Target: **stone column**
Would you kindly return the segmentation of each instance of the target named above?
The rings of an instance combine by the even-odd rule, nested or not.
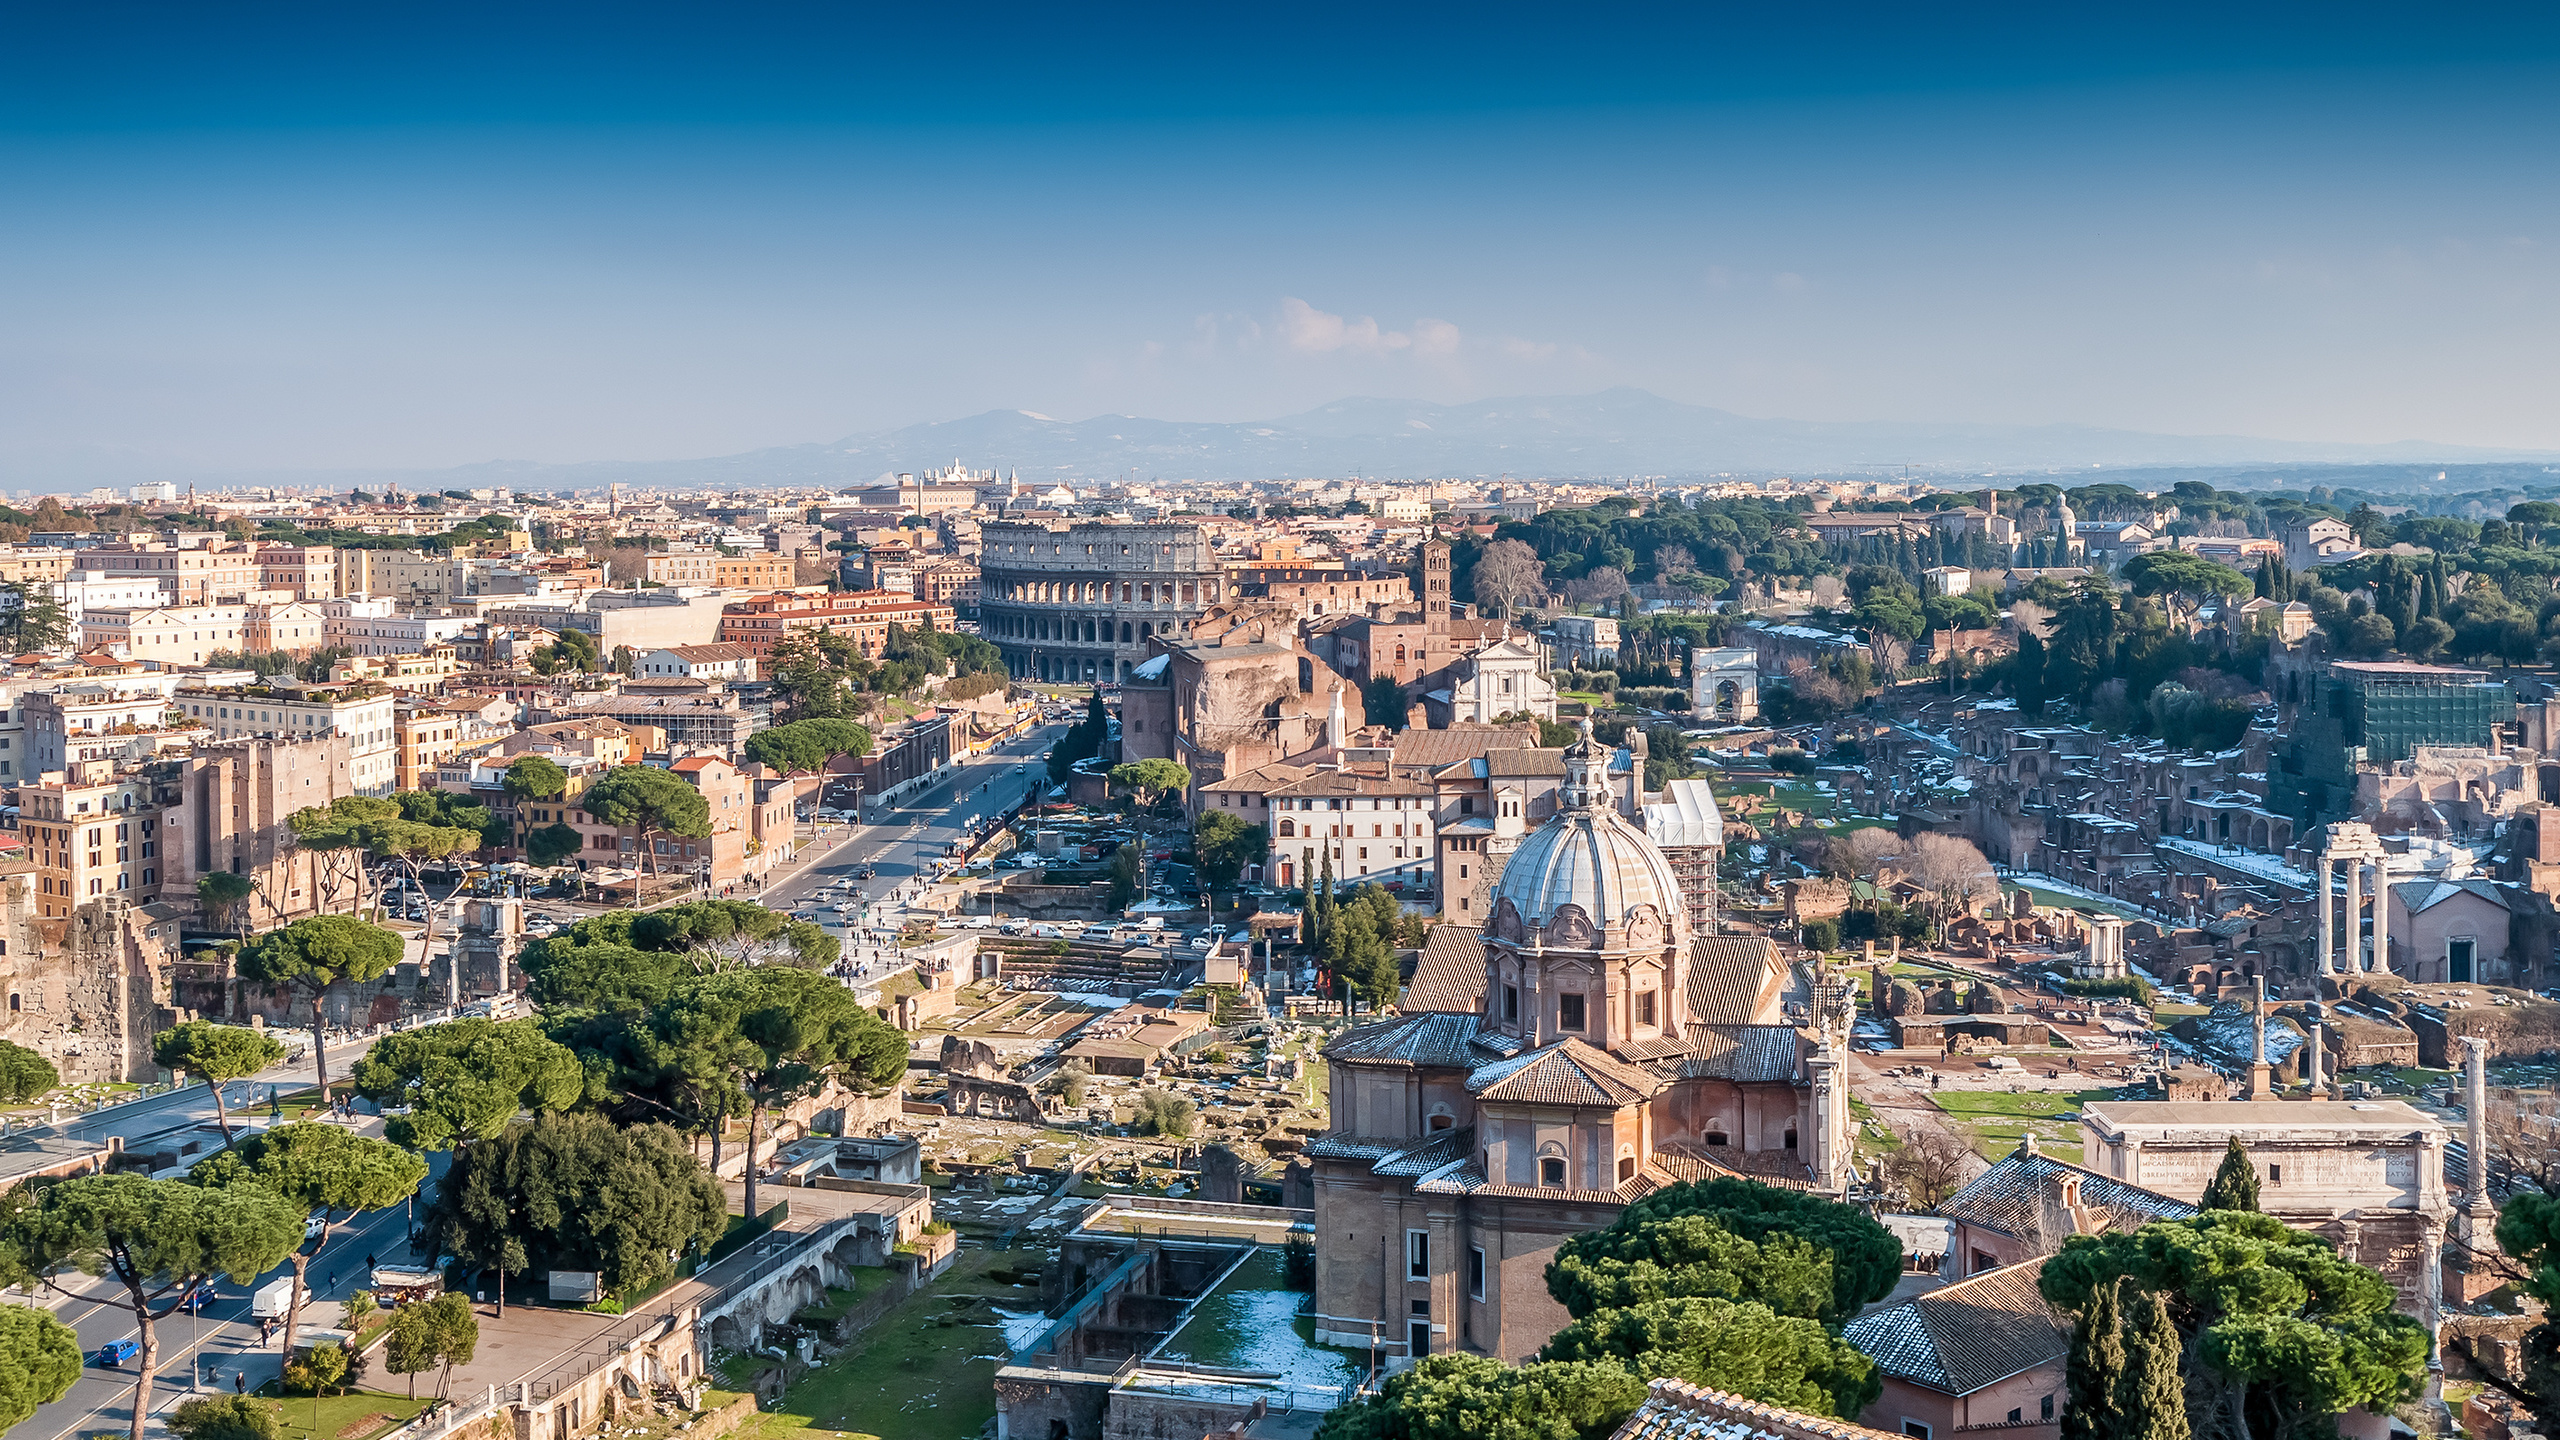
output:
[[[2360,973],[2366,969],[2361,937],[2362,923],[2362,861],[2351,857],[2345,864],[2345,901],[2343,911],[2343,939],[2344,968],[2351,973]]]
[[[2486,1038],[2467,1036],[2461,1039],[2465,1054],[2466,1083],[2465,1094],[2465,1124],[2468,1165],[2467,1201],[2474,1203],[2487,1198],[2487,1089],[2485,1076],[2487,1043]]]
[[[2323,1071],[2325,1063],[2325,1050],[2324,1045],[2325,1023],[2315,1020],[2307,1023],[2303,1065],[2303,1081],[2316,1099],[2325,1086]]]
[[[2377,856],[2374,862],[2373,922],[2374,930],[2374,970],[2382,972],[2390,971],[2388,951],[2388,917],[2389,885],[2384,857]]]
[[[2331,892],[2332,859],[2324,852],[2315,862],[2317,881],[2314,890],[2318,919],[2319,953],[2319,970],[2324,977],[2333,973],[2333,957],[2335,953],[2333,900]]]

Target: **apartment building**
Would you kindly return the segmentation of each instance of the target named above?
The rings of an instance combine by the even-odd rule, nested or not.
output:
[[[260,589],[290,591],[297,600],[315,602],[339,598],[344,592],[340,588],[341,571],[337,551],[331,546],[264,545],[254,553],[260,570]]]
[[[74,573],[75,553],[67,548],[47,546],[21,546],[0,544],[0,583],[21,584],[40,584],[65,580]]]
[[[87,644],[157,668],[204,667],[214,653],[242,651],[248,606],[233,604],[133,609],[100,609],[87,612],[82,621]]]
[[[333,685],[376,683],[408,694],[437,695],[461,668],[454,646],[437,646],[425,654],[353,657],[331,663],[329,681]]]
[[[975,562],[957,558],[926,560],[913,568],[912,591],[920,599],[936,604],[949,605],[963,614],[975,614],[981,597],[981,570]]]
[[[319,605],[302,601],[278,603],[253,603],[243,606],[242,627],[243,651],[256,654],[273,653],[301,654],[322,648],[326,641],[326,618]]]
[[[160,883],[164,809],[172,794],[173,764],[161,776],[106,760],[89,760],[67,770],[48,771],[19,787],[20,829],[26,860],[36,868],[39,918],[67,919],[78,905],[110,896],[145,904],[156,898]]]
[[[958,619],[953,607],[887,591],[865,591],[840,594],[771,596],[731,603],[725,608],[719,630],[720,641],[749,647],[759,661],[769,660],[775,643],[794,631],[828,630],[852,640],[865,657],[877,660],[886,650],[890,626],[951,630]]]
[[[754,681],[757,677],[756,655],[751,647],[738,644],[715,644],[704,646],[678,646],[652,651],[639,657],[638,672],[641,677],[737,681]]]
[[[717,683],[679,683],[657,687],[630,686],[621,694],[580,696],[566,699],[547,698],[532,703],[538,722],[597,720],[609,720],[630,728],[648,727],[663,733],[666,747],[679,754],[735,755],[754,727],[739,697]]]
[[[164,595],[156,579],[137,576],[110,576],[98,571],[76,570],[51,583],[51,594],[62,607],[69,627],[68,642],[75,651],[87,650],[94,641],[86,622],[91,611],[100,610],[147,610],[161,607]]]
[[[78,684],[25,694],[18,707],[23,729],[25,774],[71,769],[75,763],[98,759],[139,758],[156,752],[160,740],[167,738],[169,700],[155,689],[133,690],[110,684]]]
[[[613,827],[574,806],[563,812],[565,820],[579,830],[585,840],[578,859],[582,868],[627,868],[669,876],[690,876],[717,889],[769,869],[773,856],[757,838],[761,821],[754,786],[738,767],[714,755],[692,755],[675,761],[666,768],[704,795],[711,834],[697,838],[651,835],[644,844],[637,827]]]
[[[721,558],[715,549],[690,547],[649,553],[643,561],[645,579],[658,585],[673,586],[709,586],[715,583],[715,562]]]
[[[606,767],[631,763],[635,757],[631,728],[613,720],[599,717],[564,720],[531,726],[501,738],[497,753],[505,758],[524,753],[542,753],[554,756],[571,755],[591,759]]]
[[[797,562],[795,557],[764,552],[750,552],[735,556],[718,556],[714,559],[712,585],[725,589],[786,589],[797,584]]]
[[[1320,873],[1328,853],[1336,880],[1347,887],[1376,882],[1401,897],[1427,902],[1433,894],[1436,860],[1435,789],[1429,781],[1328,768],[1268,791],[1273,818],[1271,846],[1282,886],[1302,883],[1298,877]]]
[[[270,737],[301,740],[340,736],[348,742],[348,794],[385,795],[398,786],[398,762],[394,692],[382,686],[360,685],[339,688],[279,682],[234,690],[180,689],[174,703],[188,719],[202,721],[218,740]]]
[[[327,646],[346,649],[360,657],[408,656],[426,653],[436,646],[449,644],[482,623],[469,616],[411,616],[357,613],[357,607],[350,607],[350,614],[327,618]]]
[[[467,719],[423,702],[403,700],[395,708],[393,729],[396,749],[395,784],[399,790],[427,789],[435,783],[440,766],[471,740],[466,739]]]
[[[150,577],[161,586],[163,604],[184,607],[215,605],[263,589],[261,565],[256,552],[244,544],[186,543],[198,537],[181,537],[181,543],[153,542],[101,544],[82,550],[77,557],[80,568],[115,577]]]

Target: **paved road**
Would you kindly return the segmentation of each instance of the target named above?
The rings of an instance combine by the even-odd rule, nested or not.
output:
[[[249,1317],[250,1299],[258,1285],[291,1272],[286,1264],[246,1286],[224,1279],[215,1286],[216,1297],[195,1316],[181,1312],[155,1322],[161,1360],[152,1413],[162,1415],[186,1398],[199,1376],[207,1389],[233,1386],[235,1375],[244,1375],[250,1391],[278,1377],[283,1341],[260,1346],[258,1324]],[[24,1440],[59,1440],[96,1430],[122,1432],[130,1425],[134,1372],[106,1369],[95,1364],[97,1349],[112,1340],[138,1337],[138,1327],[118,1285],[71,1276],[65,1282],[80,1298],[64,1298],[48,1289],[38,1299],[78,1332],[87,1364],[82,1377],[62,1399],[44,1407],[15,1431]],[[306,1303],[306,1330],[337,1316],[332,1303],[367,1285],[367,1255],[387,1264],[417,1263],[407,1249],[408,1213],[405,1207],[360,1215],[342,1225],[312,1259],[307,1274],[314,1298]],[[395,1382],[385,1372],[367,1377],[374,1388],[390,1388]],[[434,1169],[441,1173],[445,1156],[430,1157]]]
[[[881,813],[877,823],[818,837],[832,843],[767,887],[757,900],[778,909],[802,905],[823,887],[850,885],[877,901],[914,892],[919,872],[951,842],[965,837],[967,819],[1006,810],[1047,778],[1042,758],[1067,728],[1063,722],[1042,727],[996,750],[962,763],[948,779]],[[228,1386],[241,1374],[252,1390],[277,1376],[282,1341],[261,1348],[248,1305],[256,1287],[225,1281],[199,1315],[178,1314],[157,1323],[162,1362],[153,1408],[158,1416],[185,1399],[196,1376]],[[139,1333],[130,1310],[116,1303],[121,1288],[83,1279],[73,1300],[46,1293],[38,1299],[78,1332],[89,1365],[71,1391],[20,1427],[21,1440],[64,1440],[89,1431],[124,1430],[130,1422],[133,1375],[96,1366],[98,1347]],[[308,1271],[320,1315],[335,1318],[330,1303],[365,1285],[368,1254],[386,1263],[413,1263],[407,1247],[408,1214],[405,1208],[360,1216],[341,1227]],[[193,1087],[99,1112],[68,1118],[47,1130],[74,1138],[135,1140],[215,1117],[209,1089]],[[314,1067],[305,1057],[224,1089],[234,1116],[261,1112],[272,1086],[288,1092],[314,1083]],[[330,1073],[342,1077],[362,1054],[367,1042],[340,1039],[329,1046]],[[447,1157],[438,1154],[418,1204],[425,1206]],[[867,863],[879,871],[872,882],[853,882],[852,873]],[[387,1373],[368,1377],[376,1389],[394,1385]],[[832,928],[843,929],[830,908],[823,911]],[[283,1266],[256,1283],[290,1272]]]
[[[770,908],[808,912],[846,939],[847,957],[863,964],[858,924],[846,926],[831,905],[816,902],[818,891],[839,887],[874,904],[894,904],[922,891],[918,876],[953,842],[966,839],[970,817],[986,818],[1009,810],[1046,781],[1044,756],[1067,730],[1063,722],[1042,727],[956,767],[950,777],[875,815],[875,823],[818,837],[831,847],[770,883],[756,899]],[[867,865],[878,871],[870,882],[855,880],[854,873]]]

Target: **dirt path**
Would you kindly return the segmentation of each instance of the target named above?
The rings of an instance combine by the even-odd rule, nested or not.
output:
[[[1967,1158],[1964,1178],[1968,1180],[1990,1166],[1975,1150],[1971,1133],[1951,1119],[1930,1100],[1925,1088],[1913,1089],[1913,1082],[1883,1074],[1885,1067],[1866,1055],[1853,1055],[1851,1086],[1853,1095],[1873,1111],[1878,1121],[1900,1135],[1932,1130],[1948,1137]]]

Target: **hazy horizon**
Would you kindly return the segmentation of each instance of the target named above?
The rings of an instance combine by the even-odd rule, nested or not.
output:
[[[788,6],[725,14],[642,7],[201,10],[112,4],[18,16],[0,99],[0,471],[281,471],[702,459],[1004,411],[1213,423],[1271,420],[1358,395],[1449,402],[1637,387],[1680,403],[1793,422],[2096,427],[2165,435],[2558,452],[2559,207],[2547,106],[2560,25],[2545,11],[2410,19],[2382,10],[2088,17],[2017,7],[1947,19],[1880,5],[1814,15],[1470,10],[883,14]]]

